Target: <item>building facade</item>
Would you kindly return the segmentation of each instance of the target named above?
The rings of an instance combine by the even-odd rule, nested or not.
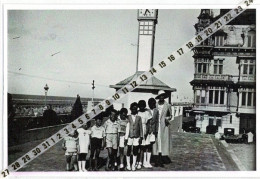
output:
[[[201,132],[207,132],[207,126],[213,125],[218,126],[218,131],[223,134],[225,128],[233,128],[235,134],[242,133],[243,129],[248,130],[255,131],[256,123],[256,12],[253,8],[244,12],[213,35],[199,45],[194,48],[194,79],[189,83],[193,86],[194,98],[194,106],[191,111],[195,114],[196,126],[200,128]],[[196,33],[202,31],[208,26],[228,11],[227,9],[219,11],[219,15],[214,16],[212,10],[208,9],[202,9],[198,17],[198,23],[195,24]]]

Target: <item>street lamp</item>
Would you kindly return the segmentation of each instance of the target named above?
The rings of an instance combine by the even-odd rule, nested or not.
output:
[[[92,88],[93,92],[92,97],[92,107],[94,107],[94,90],[95,88],[94,81],[93,79]]]
[[[49,88],[47,84],[46,84],[44,88],[45,92],[45,107],[47,104],[47,93]]]

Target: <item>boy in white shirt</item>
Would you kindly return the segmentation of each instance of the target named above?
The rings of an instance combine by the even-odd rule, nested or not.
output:
[[[117,158],[118,141],[119,137],[118,136],[119,126],[119,122],[117,121],[118,115],[118,111],[114,109],[112,109],[108,112],[110,113],[109,118],[104,124],[104,126],[106,134],[106,146],[108,153],[107,163],[106,166],[106,170],[110,170],[110,164],[113,164],[113,169],[117,167],[116,156]]]
[[[126,141],[125,138],[127,125],[128,121],[127,118],[128,110],[126,108],[122,108],[120,111],[119,126],[119,145],[120,161],[120,170],[123,170],[124,166],[123,162],[124,156],[124,150],[126,143],[125,145]]]
[[[102,119],[101,115],[100,115],[96,117],[96,123],[91,129],[91,152],[89,160],[89,164],[90,166],[89,170],[92,170],[97,171],[98,169],[97,165],[99,157],[100,152],[101,148],[103,151],[105,144],[105,129],[102,125]],[[94,166],[92,169],[92,161],[94,157],[95,155]]]

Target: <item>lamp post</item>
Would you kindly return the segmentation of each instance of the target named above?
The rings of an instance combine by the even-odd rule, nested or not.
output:
[[[92,96],[92,107],[94,107],[94,90],[95,88],[94,81],[93,79],[92,88],[93,91]]]
[[[45,107],[47,104],[47,93],[49,88],[47,84],[46,84],[44,88],[45,92]]]

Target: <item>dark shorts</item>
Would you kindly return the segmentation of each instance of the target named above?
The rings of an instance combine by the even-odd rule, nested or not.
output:
[[[95,138],[91,138],[91,150],[101,149],[102,147],[102,140],[104,139]]]
[[[86,160],[87,153],[79,153],[78,156],[78,161],[82,161]]]

